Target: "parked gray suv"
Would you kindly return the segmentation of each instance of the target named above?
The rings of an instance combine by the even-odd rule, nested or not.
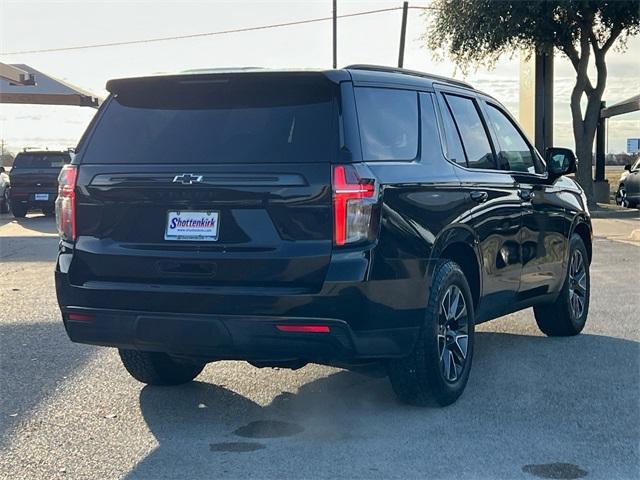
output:
[[[616,195],[616,203],[627,208],[631,208],[640,206],[640,158],[632,164],[625,165],[625,170],[622,174],[619,181],[619,186]]]

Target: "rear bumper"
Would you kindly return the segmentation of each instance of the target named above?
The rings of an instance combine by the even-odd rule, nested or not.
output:
[[[418,328],[398,328],[383,330],[354,332],[346,322],[333,319],[283,317],[176,314],[69,307],[62,310],[65,327],[70,339],[75,342],[149,351],[159,351],[177,355],[195,357],[205,361],[224,360],[243,360],[259,362],[274,362],[299,361],[330,364],[351,364],[373,359],[400,357],[410,352],[418,332]],[[328,331],[319,333],[306,333],[283,331],[277,327],[307,325],[326,326]]]
[[[37,208],[43,206],[54,206],[57,195],[57,190],[33,187],[34,188],[24,187],[10,187],[8,194],[11,203],[15,205],[19,204],[24,205],[28,205]],[[46,200],[41,198],[46,195]]]
[[[91,282],[78,286],[70,283],[67,271],[69,257],[60,254],[56,273],[56,291],[68,335],[75,342],[203,357],[207,359],[268,360],[281,361],[294,359],[327,364],[347,364],[366,359],[401,357],[410,353],[422,323],[428,294],[424,283],[414,278],[406,279],[326,282],[319,292],[311,293],[272,289],[199,287]],[[280,331],[275,325],[327,325],[330,333],[297,333]],[[69,312],[86,314],[93,319],[76,321],[69,319]]]

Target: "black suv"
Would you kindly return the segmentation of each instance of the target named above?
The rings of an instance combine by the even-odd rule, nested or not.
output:
[[[575,171],[575,158],[569,149],[549,149],[545,163],[498,101],[460,82],[421,73],[368,65],[328,71],[203,73],[111,80],[106,86],[111,93],[80,142],[75,160],[61,171],[56,209],[61,240],[56,270],[57,295],[68,335],[76,342],[118,347],[125,367],[136,379],[149,384],[177,384],[193,380],[208,361],[245,360],[258,367],[300,367],[310,362],[349,367],[384,362],[395,391],[404,402],[451,404],[463,392],[472,363],[475,324],[532,306],[540,329],[548,335],[575,335],[583,329],[588,312],[592,230],[584,196],[576,182],[562,175]]]
[[[71,161],[70,153],[66,151],[54,151],[44,150],[40,151],[26,150],[16,155],[10,174],[10,187],[5,193],[5,201],[16,218],[24,218],[28,211],[39,208],[45,215],[53,215],[58,185],[58,177],[62,167]]]

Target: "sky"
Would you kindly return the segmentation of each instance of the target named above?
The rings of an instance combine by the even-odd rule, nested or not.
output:
[[[332,0],[274,2],[270,1],[118,1],[60,1],[0,0],[0,52],[9,52],[181,35],[279,23],[332,15]],[[0,55],[0,62],[25,64],[105,97],[107,79],[210,67],[331,68],[331,21],[317,23],[218,36],[135,45],[99,48],[74,51],[8,55]],[[0,137],[13,152],[28,146],[56,148],[75,146],[96,110],[86,107],[42,106],[0,104]],[[502,58],[494,69],[479,68],[465,75],[449,60],[436,61],[421,39],[425,29],[425,18],[420,10],[411,9],[408,18],[405,67],[466,80],[501,101],[517,117],[518,113],[519,55]],[[338,67],[355,63],[370,63],[393,66],[397,64],[401,10],[338,20]],[[604,98],[610,106],[640,92],[640,37],[629,40],[625,53],[614,49],[608,56],[609,76]],[[555,61],[555,106],[554,145],[574,148],[569,105],[569,97],[576,75],[568,60],[558,55]],[[627,138],[640,136],[640,111],[610,120],[607,149],[611,153],[624,152]],[[338,0],[339,14],[401,6],[401,1],[358,1]],[[410,2],[410,6],[427,6],[429,0]]]

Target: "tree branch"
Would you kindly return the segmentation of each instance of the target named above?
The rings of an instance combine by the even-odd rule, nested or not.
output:
[[[574,45],[570,43],[562,46],[561,49],[570,60],[573,65],[575,69],[577,72],[580,58],[578,53]]]
[[[609,49],[615,42],[620,35],[622,33],[623,29],[622,25],[618,25],[620,24],[614,26],[609,37],[601,48],[602,53],[606,53]]]
[[[588,65],[589,55],[588,43],[587,42],[586,56],[586,60],[585,64],[581,63],[585,57],[585,50],[581,48],[581,54],[579,54],[576,48],[573,44],[569,43],[564,45],[563,45],[561,49],[570,60],[578,77],[577,82],[580,82],[580,86],[581,90],[588,94],[593,91],[593,87],[589,78],[586,74]],[[582,75],[583,71],[585,75]]]

